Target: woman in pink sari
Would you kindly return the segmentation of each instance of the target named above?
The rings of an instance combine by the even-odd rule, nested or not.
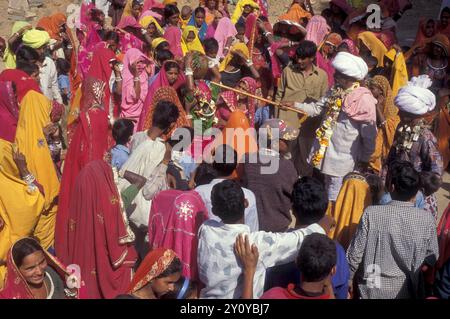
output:
[[[319,15],[314,15],[308,23],[306,29],[307,30],[306,39],[315,43],[317,47],[320,47],[323,42],[325,38],[330,32],[331,29],[327,22],[325,18]]]
[[[0,138],[10,142],[14,141],[17,125],[19,114],[19,107],[16,96],[14,91],[12,82],[0,82],[0,117],[1,121],[0,130]]]
[[[198,279],[197,262],[198,229],[204,221],[208,219],[208,212],[199,194],[194,191],[189,191],[185,192],[176,190],[167,190],[159,193],[153,200],[150,212],[149,233],[148,231],[150,250],[161,248],[171,249],[175,252],[182,262],[183,266],[183,276],[195,281]]]
[[[135,237],[129,226],[114,174],[111,166],[102,160],[95,160],[86,165],[76,179],[71,197],[68,218],[67,238],[68,256],[69,261],[80,266],[87,289],[87,298],[94,299],[110,299],[126,292],[131,282],[134,267],[137,257],[133,244]]]
[[[235,27],[231,21],[228,17],[223,17],[217,21],[215,20],[208,28],[207,34],[206,38],[213,38],[217,40],[219,46],[217,56],[218,58],[222,58],[225,56],[224,49],[231,44],[233,38],[237,35],[237,31]]]
[[[124,68],[122,74],[123,79],[122,90],[122,100],[120,117],[135,120],[137,123],[135,127],[139,126],[139,121],[148,91],[148,79],[149,75],[146,71],[146,67],[150,62],[149,58],[143,54],[140,50],[134,48],[127,51],[123,62]]]
[[[316,57],[316,62],[318,67],[322,69],[327,73],[328,77],[328,85],[330,89],[334,84],[334,76],[335,70],[332,65],[332,59],[337,52],[337,49],[341,43],[342,39],[340,35],[336,33],[329,33],[324,40],[322,46],[318,50]]]

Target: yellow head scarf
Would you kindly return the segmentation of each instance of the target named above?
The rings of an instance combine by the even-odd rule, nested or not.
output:
[[[164,33],[164,31],[160,25],[154,17],[150,16],[146,16],[139,20],[140,25],[144,28],[148,28],[149,25],[153,23],[156,27],[160,34],[163,35]]]
[[[164,38],[158,37],[160,38],[155,38],[151,43],[151,45],[153,50],[157,48],[161,43],[166,42],[168,41]]]
[[[28,185],[20,179],[16,164],[13,160],[12,145],[10,142],[0,139],[0,217],[5,223],[3,228],[0,232],[0,260],[6,260],[8,251],[13,243],[17,240],[23,237],[32,236],[39,217],[44,207],[44,198],[38,189],[34,190],[29,189]],[[0,266],[0,290],[2,287],[6,272],[6,266]]]
[[[14,53],[7,47],[4,53],[3,60],[4,60],[5,68],[8,69],[15,69],[16,67],[16,58]],[[11,33],[11,36],[26,26],[31,26],[31,24],[27,22],[23,21],[18,21],[13,24],[13,25]]]
[[[29,30],[25,32],[22,38],[22,41],[24,45],[32,48],[35,49],[41,48],[43,46],[49,43],[50,39],[48,32],[34,29],[33,30]]]
[[[405,58],[403,53],[397,53],[396,49],[392,49],[384,55],[393,62],[392,69],[392,77],[391,79],[393,96],[395,97],[400,89],[401,88],[407,85],[408,81],[408,72]]]
[[[247,45],[241,42],[237,42],[231,47],[228,53],[220,65],[219,70],[220,72],[224,71],[233,58],[233,56],[234,56],[232,52],[236,51],[240,51],[244,54],[247,59],[249,59],[250,54]]]
[[[242,15],[243,11],[244,11],[244,7],[248,5],[254,8],[255,9],[259,9],[259,6],[255,1],[251,0],[239,0],[239,1],[236,6],[235,10],[233,13],[231,20],[233,24],[236,24]]]
[[[385,46],[372,32],[368,31],[366,31],[358,35],[358,40],[359,40],[364,43],[364,44],[370,51],[372,56],[376,58],[378,60],[378,64],[377,67],[383,67],[384,63],[384,57],[388,50],[387,50]]]
[[[200,52],[204,54],[204,49],[198,36],[198,31],[196,27],[194,26],[188,26],[183,30],[182,37],[182,48],[184,56],[187,52],[193,51],[197,51]],[[192,42],[187,42],[187,39],[190,32],[192,32],[195,34],[195,38]]]
[[[40,218],[35,230],[34,235],[38,237],[44,249],[51,247],[54,239],[54,230],[57,207],[53,202],[58,195],[60,185],[47,142],[42,129],[50,123],[51,101],[39,92],[31,91],[26,94],[21,103],[15,141],[19,150],[23,153],[26,159],[29,170],[35,177],[43,187],[45,195],[45,213]]]

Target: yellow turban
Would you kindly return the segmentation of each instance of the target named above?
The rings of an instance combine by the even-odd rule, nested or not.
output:
[[[250,6],[254,9],[259,9],[259,6],[255,1],[251,0],[239,0],[239,1],[236,6],[235,10],[233,13],[231,20],[233,24],[236,24],[242,15],[245,6],[249,5]]]
[[[22,38],[22,41],[24,45],[30,47],[34,49],[36,49],[40,48],[49,43],[50,39],[48,32],[34,29],[33,30],[29,30],[25,32]]]
[[[238,51],[242,52],[244,56],[248,59],[249,59],[250,55],[247,45],[241,42],[237,42],[231,47],[228,53],[224,59],[221,63],[219,69],[220,72],[224,71],[228,65],[232,60],[234,55],[233,53],[234,51]]]
[[[154,50],[162,43],[167,42],[167,40],[161,37],[157,38],[155,38],[151,43],[152,49]]]
[[[140,25],[144,28],[148,28],[149,25],[153,23],[156,27],[160,34],[163,35],[164,33],[164,31],[155,18],[149,15],[144,17],[139,21]]]

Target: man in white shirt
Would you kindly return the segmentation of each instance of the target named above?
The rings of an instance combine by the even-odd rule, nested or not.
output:
[[[213,187],[217,184],[228,179],[232,179],[232,174],[236,169],[238,160],[236,151],[228,145],[220,145],[215,151],[215,156],[213,164],[214,169],[218,175],[218,178],[212,180],[209,184],[198,186],[195,190],[202,198],[205,205],[208,210],[209,218],[217,221],[221,221],[221,219],[213,213],[212,208],[211,195]],[[255,232],[259,230],[259,222],[256,203],[256,199],[254,193],[250,190],[242,187],[246,201],[246,206],[244,214],[244,219],[245,223],[250,229],[250,231]]]
[[[305,237],[310,234],[315,233],[325,234],[333,224],[331,217],[325,217],[317,224],[310,225],[309,227],[286,233],[251,232],[249,227],[243,223],[244,219],[245,199],[243,191],[236,181],[224,180],[213,187],[211,196],[212,200],[212,211],[223,221],[209,220],[203,223],[199,230],[198,260],[199,278],[205,286],[200,293],[200,298],[223,299],[239,299],[242,295],[243,282],[240,278],[243,270],[234,253],[234,245],[236,238],[239,234],[247,234],[250,244],[255,244],[259,251],[259,258],[253,284],[254,297],[258,298],[262,295],[267,267],[290,262],[294,260]]]

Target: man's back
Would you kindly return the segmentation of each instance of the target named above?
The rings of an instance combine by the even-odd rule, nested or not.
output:
[[[435,221],[432,215],[423,210],[414,207],[413,203],[407,202],[393,201],[386,205],[380,206],[371,206],[367,208],[362,217],[356,233],[347,252],[347,256],[352,274],[356,273],[356,281],[362,298],[379,299],[408,298],[418,297],[420,278],[420,269],[427,256],[431,261],[438,256],[438,247]]]

